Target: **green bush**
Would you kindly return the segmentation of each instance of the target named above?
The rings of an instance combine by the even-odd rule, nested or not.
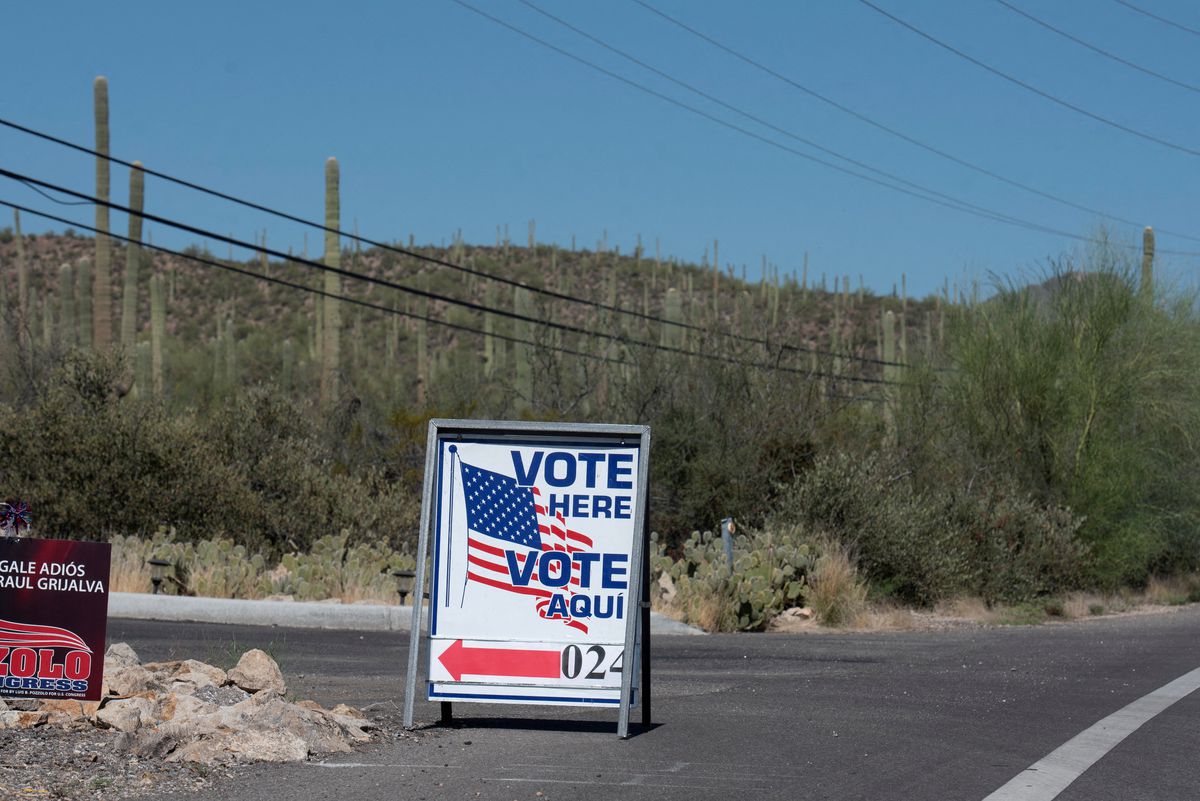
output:
[[[387,477],[381,468],[370,466],[350,473],[335,463],[307,411],[265,389],[245,391],[207,416],[197,412],[170,414],[159,401],[121,397],[127,370],[118,357],[72,351],[53,369],[28,405],[0,405],[0,456],[7,494],[27,500],[35,511],[37,531],[44,535],[100,540],[117,534],[150,534],[162,525],[173,527],[184,541],[226,537],[250,551],[272,555],[305,550],[324,533],[348,530],[354,542],[381,541],[398,548],[414,541],[419,499]]]
[[[1077,587],[1086,564],[1087,549],[1075,538],[1081,521],[1064,508],[1041,504],[1015,490],[1006,491],[983,483],[956,489],[953,485],[919,490],[909,476],[886,467],[877,455],[857,459],[841,453],[816,459],[811,469],[784,494],[775,517],[780,521],[798,521],[829,534],[853,554],[873,584],[884,593],[915,604],[928,605],[940,599],[962,593],[979,594],[989,602],[1024,600]]]
[[[775,518],[781,521],[800,521],[833,537],[852,553],[871,581],[888,593],[911,603],[926,604],[968,589],[973,571],[969,550],[959,527],[952,524],[948,497],[918,493],[906,477],[893,475],[874,454],[860,459],[844,452],[818,458],[813,465],[782,497]]]
[[[1138,276],[1109,249],[1089,255],[1089,273],[1057,269],[1038,287],[1003,287],[992,300],[961,312],[949,325],[947,356],[954,369],[942,376],[944,407],[938,410],[945,428],[942,455],[945,467],[965,475],[980,473],[1005,478],[1047,506],[1066,506],[1084,518],[1077,536],[1091,548],[1084,579],[1105,588],[1143,582],[1155,569],[1187,570],[1200,561],[1200,455],[1194,441],[1200,426],[1200,331],[1193,297],[1161,292],[1152,298],[1140,291]]]
[[[1062,592],[1080,586],[1088,566],[1090,549],[1076,537],[1083,521],[1063,507],[1045,506],[1015,491],[1004,493],[993,490],[959,505],[956,511],[957,523],[967,535],[967,541],[975,546],[968,551],[973,569],[973,578],[970,589],[989,603],[1020,601]]]

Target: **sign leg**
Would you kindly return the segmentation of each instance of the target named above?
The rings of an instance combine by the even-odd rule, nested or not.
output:
[[[640,662],[641,721],[643,732],[651,727],[651,648],[649,544],[648,525],[643,532],[645,539],[643,545],[641,601],[640,605],[642,636]]]
[[[440,705],[441,718],[440,719],[441,724],[448,725],[453,722],[452,702],[443,701]]]
[[[423,497],[416,561],[407,671],[405,679],[405,692],[403,712],[403,727],[410,731],[414,726],[414,708],[417,683],[418,661],[421,639],[421,620],[424,607],[426,563],[431,526],[431,509],[429,501],[434,483],[434,472],[436,465],[436,428],[431,420],[428,428]],[[437,599],[430,597],[431,612]]]

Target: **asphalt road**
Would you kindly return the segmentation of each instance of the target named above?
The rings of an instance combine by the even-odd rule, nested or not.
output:
[[[1098,721],[1200,666],[1200,606],[1169,613],[1029,627],[901,633],[814,635],[744,635],[656,638],[653,663],[655,727],[624,742],[615,738],[615,711],[458,704],[455,715],[471,715],[450,728],[435,725],[439,707],[424,701],[417,706],[418,720],[428,724],[413,735],[400,736],[395,725],[380,741],[324,764],[254,766],[192,798],[304,801],[319,799],[720,799],[743,795],[771,799],[984,799],[1033,764]],[[263,647],[276,656],[295,694],[329,704],[344,702],[399,721],[407,638],[399,635],[111,620],[110,641],[128,641],[146,660],[193,657],[225,664],[248,647]],[[1096,762],[1058,796],[1065,801],[1200,800],[1200,693],[1192,693],[1154,717]]]

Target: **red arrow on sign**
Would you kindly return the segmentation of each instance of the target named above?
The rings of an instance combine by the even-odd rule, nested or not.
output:
[[[457,640],[437,657],[455,681],[461,681],[462,674],[540,678],[560,678],[560,654],[556,651],[490,648],[466,648],[461,640]]]

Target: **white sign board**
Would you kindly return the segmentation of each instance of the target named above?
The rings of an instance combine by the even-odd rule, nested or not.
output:
[[[638,642],[648,435],[645,427],[496,423],[492,429],[479,422],[435,421],[431,426],[425,511],[432,547],[429,614],[428,699],[439,701],[574,705],[620,705],[624,689],[631,703],[638,684]]]

